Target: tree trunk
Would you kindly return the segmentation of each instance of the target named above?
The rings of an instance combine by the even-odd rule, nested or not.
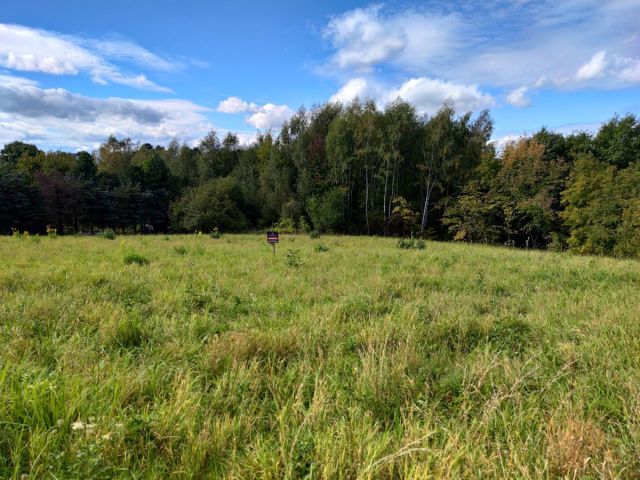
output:
[[[428,206],[433,186],[433,181],[429,180],[427,183],[427,189],[425,195],[425,200],[423,210],[421,226],[421,233],[424,233],[425,228],[427,224],[428,218]]]

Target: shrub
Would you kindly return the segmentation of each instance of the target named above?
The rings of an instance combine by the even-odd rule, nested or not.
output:
[[[218,239],[221,238],[221,233],[217,227],[213,227],[215,228],[209,233],[210,238],[214,239]]]
[[[286,233],[291,234],[296,232],[294,221],[290,218],[283,218],[274,225],[274,229],[282,233]]]
[[[57,238],[57,229],[54,228],[50,226],[47,226],[46,231],[47,237],[52,238]]]
[[[310,231],[310,226],[304,216],[301,216],[298,223],[298,230],[301,232],[306,233]]]
[[[175,230],[184,231],[211,231],[215,228],[219,228],[225,231],[240,231],[245,229],[248,223],[244,213],[246,209],[242,188],[234,178],[225,177],[215,179],[189,189],[172,205],[170,214],[172,226]]]
[[[327,232],[339,231],[343,225],[344,219],[344,208],[347,191],[344,187],[337,187],[329,190],[319,197],[315,196],[310,198],[307,207],[308,212],[315,228]]]
[[[422,250],[426,248],[426,243],[424,239],[415,239],[413,237],[409,238],[405,238],[399,239],[397,243],[397,247],[403,249],[415,249]]]
[[[321,234],[319,230],[315,229],[309,232],[309,236],[311,239],[315,239],[320,238]]]
[[[149,260],[145,257],[141,255],[134,252],[133,252],[126,255],[125,254],[124,260],[125,264],[129,265],[134,264],[140,265],[140,266],[149,264]]]
[[[184,255],[187,253],[187,249],[183,246],[177,246],[179,247],[174,247],[174,251],[179,255]]]
[[[287,266],[292,268],[296,268],[304,264],[301,259],[300,249],[288,249],[285,255],[285,261]]]
[[[106,229],[101,232],[100,237],[109,240],[113,240],[116,238],[116,234],[114,230],[112,229]]]
[[[318,253],[328,252],[329,250],[329,249],[326,245],[322,244],[318,244],[314,247],[314,251]]]
[[[403,249],[413,249],[415,246],[415,242],[413,238],[401,238],[403,239],[399,239],[397,243],[397,247]]]

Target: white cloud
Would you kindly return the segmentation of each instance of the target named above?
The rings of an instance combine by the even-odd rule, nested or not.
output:
[[[213,126],[204,115],[208,109],[188,101],[175,99],[159,100],[144,100],[120,98],[94,98],[73,93],[61,88],[45,89],[38,86],[35,82],[17,77],[0,76],[0,145],[15,140],[21,140],[33,142],[44,148],[94,148],[110,135],[132,138],[153,143],[168,143],[174,136],[188,141],[204,136]]]
[[[245,101],[238,97],[232,96],[218,103],[217,111],[225,113],[252,113],[244,119],[247,123],[260,130],[268,130],[280,128],[284,122],[288,120],[295,112],[286,104],[278,105],[267,103],[263,105],[259,105]]]
[[[495,105],[495,100],[491,95],[484,93],[475,85],[466,85],[424,77],[410,79],[397,87],[384,86],[362,78],[355,78],[349,81],[331,97],[330,101],[348,104],[356,98],[363,100],[372,99],[382,108],[388,103],[400,98],[412,104],[420,114],[432,114],[439,110],[445,103],[450,103],[457,111],[475,111]]]
[[[512,143],[519,141],[519,140],[527,137],[527,135],[523,133],[524,134],[508,134],[492,139],[491,139],[489,143],[493,144],[498,152],[503,151],[506,146]]]
[[[604,122],[592,122],[590,123],[580,123],[560,125],[548,128],[551,131],[563,135],[569,135],[584,132],[594,136],[601,127]],[[490,143],[494,144],[497,150],[499,151],[503,150],[505,146],[512,142],[516,142],[524,138],[530,138],[535,133],[524,131],[519,133],[510,132],[508,133],[504,133],[491,139]]]
[[[521,106],[529,101],[519,89],[525,87],[529,93],[544,84],[545,88],[568,89],[584,88],[586,81],[590,88],[617,88],[640,84],[640,58],[638,54],[637,20],[640,16],[640,1],[573,0],[565,2],[551,0],[506,2],[501,0],[494,2],[464,2],[456,4],[455,9],[437,2],[426,8],[410,8],[378,5],[350,10],[330,19],[322,33],[334,51],[322,72],[339,78],[345,75],[362,76],[362,72],[429,77],[464,85],[472,84],[505,89],[505,94]]]
[[[628,83],[633,84],[640,84],[640,58],[632,59],[634,58],[627,58],[620,61],[621,67],[618,76],[621,81],[626,84]]]
[[[330,20],[323,33],[337,51],[331,61],[340,68],[353,68],[367,71],[377,64],[389,61],[397,61],[406,65],[423,64],[432,58],[444,55],[456,42],[455,34],[461,26],[457,16],[449,14],[430,14],[407,10],[387,15],[379,4],[367,7],[354,9]]]
[[[126,61],[158,70],[169,70],[177,68],[177,64],[173,64],[135,44],[127,41],[84,39],[18,25],[0,23],[0,66],[11,70],[27,72],[39,72],[54,75],[77,75],[81,73],[87,73],[95,83],[101,84],[116,83],[143,89],[167,92],[172,90],[156,84],[144,75],[137,73],[131,73],[113,64],[112,60]]]
[[[286,105],[276,105],[268,103],[260,107],[259,106],[257,111],[245,119],[249,124],[260,130],[267,130],[280,128],[284,122],[288,120],[295,112]]]
[[[476,85],[466,85],[423,77],[409,79],[397,89],[391,91],[388,96],[390,100],[401,98],[414,105],[419,113],[433,113],[440,109],[444,103],[449,103],[459,111],[472,111],[490,107],[496,103],[491,95],[481,92]]]
[[[507,95],[506,99],[508,103],[514,106],[519,107],[526,107],[530,105],[530,99],[525,96],[529,89],[525,85],[512,91]]]
[[[329,101],[338,103],[347,104],[358,98],[361,100],[378,96],[375,90],[365,78],[355,78],[350,80],[338,90],[335,94],[331,96]]]
[[[117,59],[129,61],[139,65],[145,66],[154,70],[169,71],[173,71],[181,66],[177,63],[161,57],[130,41],[121,39],[113,39],[111,40],[89,40],[84,42],[93,50],[98,52],[111,59]]]
[[[606,53],[605,51],[599,51],[594,55],[589,62],[585,64],[577,71],[576,76],[576,80],[588,80],[596,78],[602,76],[607,66]]]
[[[241,113],[251,111],[257,106],[255,105],[244,101],[238,97],[232,96],[226,99],[219,102],[217,109],[217,111],[224,113]]]

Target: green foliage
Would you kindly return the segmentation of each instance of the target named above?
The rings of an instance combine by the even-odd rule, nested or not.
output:
[[[640,194],[640,163],[621,170],[590,155],[579,156],[570,178],[567,188],[563,193],[563,201],[566,206],[563,217],[571,232],[567,242],[571,249],[580,253],[611,254],[627,256],[640,256],[640,245],[635,241],[640,234],[637,216],[637,207]]]
[[[187,248],[183,246],[176,246],[175,248],[174,246],[174,250],[178,255],[182,256],[186,255],[188,252]]]
[[[318,197],[311,197],[308,204],[308,211],[312,222],[316,230],[328,232],[333,232],[338,230],[344,220],[344,206],[346,195],[346,190],[340,187],[336,187],[329,190]]]
[[[221,233],[217,227],[213,227],[215,228],[209,233],[210,238],[215,239],[220,239],[221,237]]]
[[[401,238],[396,242],[396,246],[401,249],[411,249],[424,250],[426,247],[426,241],[421,238],[416,239],[412,237],[408,238]]]
[[[273,228],[278,231],[284,233],[291,234],[296,233],[295,222],[290,218],[283,218],[275,224]]]
[[[320,253],[328,252],[330,250],[329,247],[324,244],[320,243],[315,245],[314,250],[315,252]]]
[[[242,193],[238,184],[232,177],[213,180],[189,190],[171,207],[171,215],[172,223],[177,230],[198,231],[211,231],[215,228],[227,231],[237,231],[246,228],[247,222],[239,206],[243,200]]]
[[[392,212],[389,221],[389,228],[392,233],[400,235],[408,235],[412,233],[417,226],[418,214],[410,208],[409,202],[404,197],[397,197],[392,200]]]
[[[100,233],[100,237],[104,239],[111,240],[115,240],[116,236],[115,230],[108,228],[106,229],[105,229]]]
[[[430,117],[421,117],[411,105],[399,99],[380,109],[372,101],[355,101],[347,105],[327,104],[299,110],[282,128],[278,137],[270,132],[258,135],[255,144],[240,147],[238,137],[230,133],[221,140],[213,130],[194,148],[174,142],[165,147],[137,143],[127,138],[109,137],[94,154],[39,150],[36,146],[20,142],[7,143],[0,152],[0,234],[8,234],[14,229],[43,235],[48,227],[56,229],[58,235],[100,232],[110,228],[126,233],[230,231],[263,230],[276,224],[282,232],[319,232],[407,237],[417,233],[428,238],[632,257],[637,255],[638,226],[635,201],[640,190],[637,170],[640,163],[640,123],[635,115],[617,116],[604,124],[595,135],[582,132],[566,136],[544,129],[498,149],[490,142],[493,126],[488,112],[459,115],[447,104]]]
[[[297,268],[303,265],[304,263],[302,260],[301,253],[299,249],[287,249],[285,256],[285,263],[288,267],[293,268]]]
[[[124,263],[128,265],[135,264],[140,266],[150,264],[149,260],[145,257],[137,253],[133,252],[126,254],[124,258]]]
[[[315,229],[309,232],[309,238],[313,239],[317,239],[321,237],[321,233],[319,230]]]

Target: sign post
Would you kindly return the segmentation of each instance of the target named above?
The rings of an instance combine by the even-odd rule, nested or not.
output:
[[[275,231],[268,231],[267,234],[267,242],[272,245],[273,250],[273,254],[275,255],[276,249],[276,245],[279,241],[279,232]]]

